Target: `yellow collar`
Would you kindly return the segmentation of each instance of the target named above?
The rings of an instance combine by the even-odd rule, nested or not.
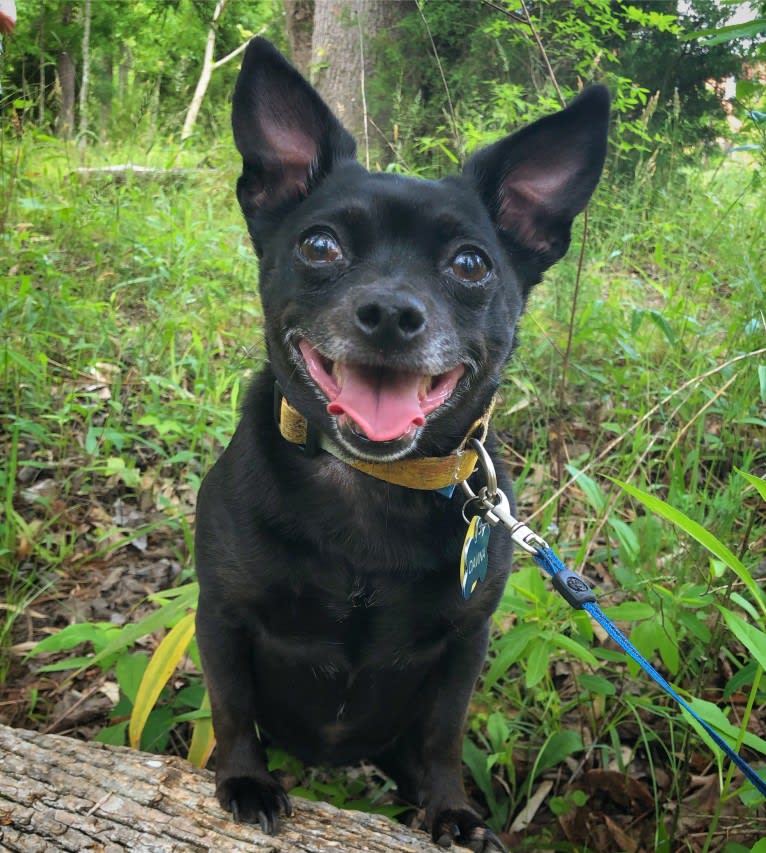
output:
[[[368,462],[346,457],[340,448],[323,435],[319,439],[318,446],[342,460],[352,467],[378,479],[403,487],[428,491],[452,488],[468,479],[474,471],[478,459],[476,451],[467,447],[468,440],[480,429],[479,440],[484,443],[495,404],[494,397],[489,407],[483,416],[474,423],[456,451],[446,457],[423,457],[386,462]],[[275,413],[281,435],[290,443],[306,446],[309,437],[309,429],[306,419],[288,403],[285,397],[275,388],[278,404]]]

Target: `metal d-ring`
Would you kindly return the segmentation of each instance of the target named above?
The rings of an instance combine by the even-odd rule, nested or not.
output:
[[[496,473],[493,463],[483,444],[480,440],[474,438],[470,440],[470,444],[477,455],[477,461],[487,484],[481,487],[478,494],[474,493],[466,479],[460,484],[467,499],[462,507],[462,514],[466,523],[471,523],[466,515],[466,510],[469,504],[477,502],[483,507],[482,515],[486,516],[487,511],[491,510],[497,502],[499,498]]]
[[[479,464],[486,479],[486,495],[490,501],[494,502],[498,492],[497,478],[493,462],[486,449],[483,443],[473,437],[470,441],[472,448],[477,454]]]

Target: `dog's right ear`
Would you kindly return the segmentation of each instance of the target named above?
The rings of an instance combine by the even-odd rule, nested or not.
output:
[[[356,142],[335,117],[316,91],[269,41],[260,37],[252,40],[247,47],[233,96],[232,122],[235,142],[243,160],[243,172],[237,184],[238,199],[246,216],[279,203],[304,196],[339,160],[356,158]]]

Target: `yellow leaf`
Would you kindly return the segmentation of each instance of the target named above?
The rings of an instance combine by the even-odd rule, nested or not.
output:
[[[131,747],[135,749],[139,748],[141,735],[149,715],[155,704],[163,688],[169,679],[186,650],[194,634],[195,624],[195,613],[190,613],[183,617],[168,633],[157,648],[151,658],[138,689],[129,725],[129,739]]]
[[[190,763],[195,767],[202,768],[206,766],[215,745],[215,737],[212,725],[212,718],[209,714],[194,721],[192,738],[187,757]],[[200,711],[210,711],[210,702],[209,695],[206,689],[200,707]]]

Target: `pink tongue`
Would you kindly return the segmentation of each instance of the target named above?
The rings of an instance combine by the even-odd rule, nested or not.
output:
[[[371,441],[387,441],[401,437],[413,426],[421,426],[426,422],[419,398],[419,391],[423,377],[419,374],[398,372],[386,372],[382,374],[368,369],[362,369],[344,363],[341,389],[337,396],[328,404],[327,411],[332,415],[346,415],[356,423]]]

